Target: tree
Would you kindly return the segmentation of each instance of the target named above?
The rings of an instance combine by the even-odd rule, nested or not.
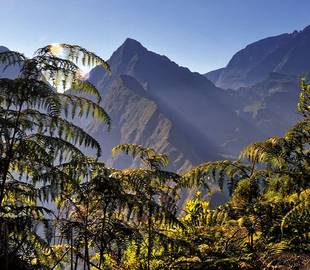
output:
[[[64,187],[69,179],[58,177],[54,177],[60,165],[75,159],[85,157],[79,146],[94,148],[97,152],[96,156],[99,157],[101,151],[99,143],[87,133],[72,122],[75,117],[87,117],[91,115],[110,125],[110,118],[100,105],[100,95],[98,91],[93,85],[82,78],[80,70],[77,64],[81,56],[83,63],[90,66],[101,65],[109,71],[109,65],[98,56],[77,45],[59,44],[47,46],[38,50],[32,58],[27,58],[17,52],[10,51],[0,53],[0,61],[8,66],[17,64],[21,71],[16,79],[0,79],[0,210],[0,255],[7,270],[15,258],[19,258],[29,265],[40,265],[40,255],[45,255],[53,252],[46,241],[37,233],[36,228],[42,222],[48,227],[50,210],[38,204],[37,199],[41,198],[41,203],[55,197]],[[98,101],[95,102],[78,94],[85,94],[94,96]],[[63,58],[58,57],[54,52],[61,50]],[[63,92],[68,86],[70,90]],[[61,83],[62,91],[58,90]]]
[[[162,168],[168,165],[168,158],[166,155],[157,153],[154,149],[134,144],[121,144],[112,149],[113,155],[122,152],[130,154],[135,158],[140,158],[141,161],[145,168],[120,170],[119,178],[126,179],[135,195],[141,202],[142,211],[139,215],[138,220],[146,222],[146,229],[143,225],[141,230],[146,232],[146,268],[144,269],[150,270],[153,257],[154,244],[156,237],[163,236],[160,231],[161,224],[183,226],[176,217],[177,210],[176,205],[176,201],[177,189],[175,188],[180,178],[178,174],[166,171]]]

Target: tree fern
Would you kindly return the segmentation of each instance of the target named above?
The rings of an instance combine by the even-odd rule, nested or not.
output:
[[[83,81],[78,63],[72,62],[72,54],[82,53],[89,59],[92,66],[99,64],[109,70],[107,63],[99,57],[83,48],[64,44],[63,46],[69,53],[66,58],[53,54],[50,46],[41,49],[30,59],[17,52],[8,52],[0,53],[0,62],[7,66],[18,65],[20,69],[20,73],[16,79],[0,79],[0,186],[0,253],[6,249],[4,259],[7,263],[10,256],[16,257],[38,267],[43,267],[44,263],[53,264],[53,262],[44,259],[48,251],[54,251],[49,244],[50,238],[43,239],[37,233],[37,227],[46,224],[46,215],[50,214],[49,210],[37,203],[43,204],[51,199],[56,199],[63,192],[67,192],[72,188],[76,189],[91,169],[91,164],[99,163],[96,159],[86,158],[80,147],[92,148],[97,151],[96,156],[100,157],[101,147],[95,139],[82,129],[71,122],[73,118],[91,116],[110,125],[110,118],[100,105],[100,93],[91,83]],[[72,91],[64,94],[57,92],[58,86],[67,84],[75,88],[75,93],[80,95],[95,96],[97,103],[86,97],[75,96]],[[3,229],[12,224],[14,220],[20,224],[26,222],[24,228],[10,227],[10,231],[3,234]],[[17,252],[18,249],[28,249],[31,254]],[[77,167],[76,161],[83,162]],[[16,241],[20,238],[23,242]],[[79,169],[79,172],[73,171]]]

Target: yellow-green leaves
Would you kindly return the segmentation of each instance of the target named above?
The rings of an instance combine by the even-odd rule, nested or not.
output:
[[[310,85],[306,83],[306,78],[302,77],[300,80],[300,84],[301,92],[299,96],[299,100],[297,104],[297,108],[299,112],[303,114],[305,117],[309,117],[310,115]]]

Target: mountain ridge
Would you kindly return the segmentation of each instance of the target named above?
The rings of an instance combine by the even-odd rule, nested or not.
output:
[[[213,79],[212,75],[215,71],[208,72],[205,76],[210,77],[217,86],[225,89],[229,88],[236,89],[253,85],[254,84],[267,78],[270,72],[276,72],[291,75],[299,75],[310,70],[310,61],[303,61],[306,59],[310,59],[310,53],[308,49],[310,42],[310,26],[306,26],[303,30],[290,33],[286,33],[271,37],[268,37],[252,43],[239,51],[233,56],[225,68],[223,68],[218,76]]]

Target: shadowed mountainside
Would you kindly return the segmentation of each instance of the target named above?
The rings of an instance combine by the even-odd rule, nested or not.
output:
[[[112,166],[122,167],[131,165],[131,159],[123,156],[116,158],[110,157],[110,149],[114,146],[120,143],[132,143],[155,147],[159,151],[168,154],[171,161],[170,169],[175,170],[180,170],[187,169],[193,165],[200,162],[204,159],[208,159],[213,160],[219,157],[216,153],[215,147],[198,131],[187,123],[171,110],[162,104],[158,105],[156,98],[150,93],[145,91],[138,81],[134,78],[128,75],[120,75],[119,78],[115,79],[105,94],[103,105],[113,121],[111,131],[108,133],[104,127],[97,123],[90,123],[87,130],[98,139],[102,141],[104,157],[109,157],[107,163]],[[204,145],[198,145],[196,141],[203,141]]]

